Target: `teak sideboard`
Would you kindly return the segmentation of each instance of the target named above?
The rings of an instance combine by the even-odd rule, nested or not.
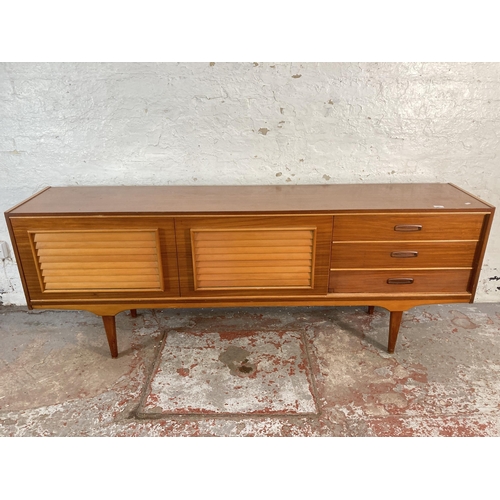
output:
[[[86,310],[102,316],[112,357],[118,357],[115,315],[129,308],[134,315],[136,308],[337,305],[380,306],[390,311],[388,352],[394,352],[403,312],[419,304],[473,302],[494,211],[493,206],[451,184],[353,184],[346,185],[256,186],[178,186],[50,187],[38,193],[5,213],[29,308]]]

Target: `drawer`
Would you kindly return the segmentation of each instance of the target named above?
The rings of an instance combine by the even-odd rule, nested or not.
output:
[[[329,293],[406,293],[425,292],[434,293],[467,292],[471,269],[423,270],[401,270],[360,270],[330,271]]]
[[[461,213],[457,214],[445,213],[427,213],[421,214],[414,214],[345,215],[335,215],[334,220],[333,241],[362,241],[409,240],[479,240],[485,214],[471,213]]]
[[[332,246],[332,253],[331,268],[337,269],[356,268],[422,268],[445,267],[472,267],[476,250],[477,242],[473,241],[439,242],[407,242],[396,241],[394,242],[368,242],[360,243],[334,242]]]

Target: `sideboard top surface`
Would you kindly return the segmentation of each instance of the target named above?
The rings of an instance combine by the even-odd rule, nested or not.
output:
[[[42,191],[8,211],[8,215],[69,214],[123,214],[167,213],[176,214],[209,213],[253,213],[274,212],[278,213],[389,210],[463,210],[490,211],[493,207],[451,184],[425,183],[408,184],[362,184],[267,186],[91,186],[51,187]]]

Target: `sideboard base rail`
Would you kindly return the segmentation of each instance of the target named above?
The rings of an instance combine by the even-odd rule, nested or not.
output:
[[[109,346],[111,357],[118,358],[118,346],[115,316],[123,311],[130,310],[130,317],[137,318],[137,309],[147,309],[162,308],[166,309],[220,307],[236,307],[223,303],[206,303],[202,306],[198,303],[187,302],[183,303],[166,303],[152,307],[147,307],[143,305],[137,305],[127,307],[115,305],[87,306],[80,304],[71,304],[59,306],[58,309],[71,310],[84,310],[102,317],[104,328]],[[297,304],[298,303],[285,303],[282,305],[299,307],[304,306],[334,307],[345,306],[367,306],[367,314],[373,314],[375,306],[388,310],[390,314],[387,353],[394,354],[404,311],[423,305],[450,303],[470,303],[470,296],[464,298],[432,300],[409,301],[377,302],[374,306],[370,303],[346,303],[340,304],[336,302],[333,306],[331,301],[319,304],[310,302]],[[238,307],[274,307],[280,305],[275,303],[253,303],[240,303]],[[38,309],[54,309],[49,306],[39,306],[33,308]]]

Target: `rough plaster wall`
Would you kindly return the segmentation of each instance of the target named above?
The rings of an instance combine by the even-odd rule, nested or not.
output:
[[[497,157],[500,151],[500,64],[494,63],[175,63],[68,63],[26,64],[0,63],[0,212],[7,209],[46,186],[144,184],[280,184],[410,182],[452,182],[500,207],[500,171]],[[494,225],[476,301],[499,301],[500,281],[489,279],[500,274],[500,215]],[[16,263],[6,260],[0,272],[0,303],[25,304]],[[0,240],[10,241],[3,218],[0,224]]]

